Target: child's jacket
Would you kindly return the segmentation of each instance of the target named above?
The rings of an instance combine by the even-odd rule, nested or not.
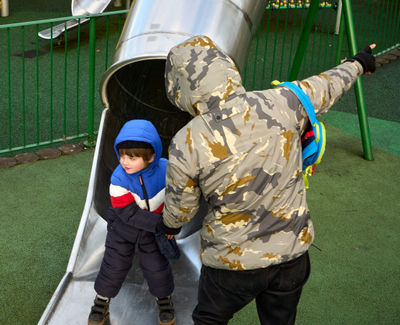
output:
[[[114,143],[114,148],[119,159],[117,147],[118,144],[125,141],[138,141],[150,143],[154,150],[154,160],[147,168],[139,172],[132,174],[127,174],[119,163],[111,177],[110,191],[111,203],[116,212],[123,222],[139,229],[154,232],[157,223],[160,217],[155,214],[161,214],[164,206],[165,184],[165,178],[167,159],[161,158],[162,150],[162,143],[156,129],[151,122],[144,120],[131,120],[123,126]],[[153,213],[146,212],[147,206],[144,188],[147,194],[148,202],[150,209]]]

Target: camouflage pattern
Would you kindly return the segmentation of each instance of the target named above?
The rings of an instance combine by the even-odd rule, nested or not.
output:
[[[173,48],[168,55],[166,66],[166,89],[169,100],[182,110],[190,113],[194,118],[176,134],[170,145],[166,185],[166,199],[163,218],[167,226],[177,228],[190,221],[199,209],[200,194],[203,194],[209,208],[201,232],[202,244],[201,257],[202,263],[210,267],[237,270],[262,268],[290,260],[304,253],[313,242],[314,232],[306,199],[306,191],[302,176],[301,135],[308,120],[305,110],[297,98],[289,89],[282,87],[259,91],[248,92],[243,88],[240,75],[233,61],[226,55],[206,36],[196,36]],[[361,64],[348,62],[318,75],[296,82],[310,98],[318,116],[326,112],[353,84],[362,72]]]

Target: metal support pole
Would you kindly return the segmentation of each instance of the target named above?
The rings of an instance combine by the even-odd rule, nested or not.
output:
[[[362,79],[360,76],[357,80],[354,86],[357,104],[357,107],[359,120],[364,156],[366,160],[374,160],[373,156],[370,136],[369,129],[368,120],[365,107],[365,102],[362,83]],[[350,0],[343,0],[343,7],[345,24],[348,42],[348,46],[350,51],[350,57],[354,56],[357,52],[357,46],[354,28],[351,3]]]
[[[84,145],[89,146],[95,146],[94,123],[94,105],[95,83],[95,58],[96,50],[95,52],[96,42],[95,38],[96,36],[96,18],[92,17],[90,20],[89,43],[89,83],[88,106],[88,138]]]
[[[300,69],[302,61],[303,60],[309,37],[315,17],[319,7],[319,0],[311,0],[309,9],[303,29],[301,33],[298,45],[289,76],[289,81],[293,81],[293,80],[297,79]]]
[[[342,12],[339,26],[339,30],[337,42],[336,53],[335,64],[338,65],[340,64],[341,58],[341,54],[343,42],[344,32],[344,28],[345,24],[343,20],[343,12],[341,11]]]
[[[341,24],[342,18],[342,0],[339,0],[338,5],[336,20],[335,29],[335,35],[338,35],[339,33],[339,29]]]
[[[7,0],[1,0],[1,16],[4,17],[9,16],[9,1]]]

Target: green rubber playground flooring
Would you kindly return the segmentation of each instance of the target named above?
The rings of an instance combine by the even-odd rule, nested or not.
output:
[[[373,145],[392,153],[400,158],[400,94],[398,86],[398,81],[400,77],[400,59],[397,60],[377,68],[375,74],[363,76],[363,86],[371,140]],[[322,120],[331,124],[356,137],[360,137],[360,130],[358,121],[356,101],[354,91],[351,90],[326,114],[322,118]]]

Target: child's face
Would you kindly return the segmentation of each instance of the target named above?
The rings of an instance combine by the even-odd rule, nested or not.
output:
[[[124,169],[127,174],[133,174],[142,170],[146,168],[154,159],[154,155],[148,163],[145,162],[142,157],[138,157],[134,156],[132,157],[128,155],[125,154],[120,156],[120,163],[121,165]]]

